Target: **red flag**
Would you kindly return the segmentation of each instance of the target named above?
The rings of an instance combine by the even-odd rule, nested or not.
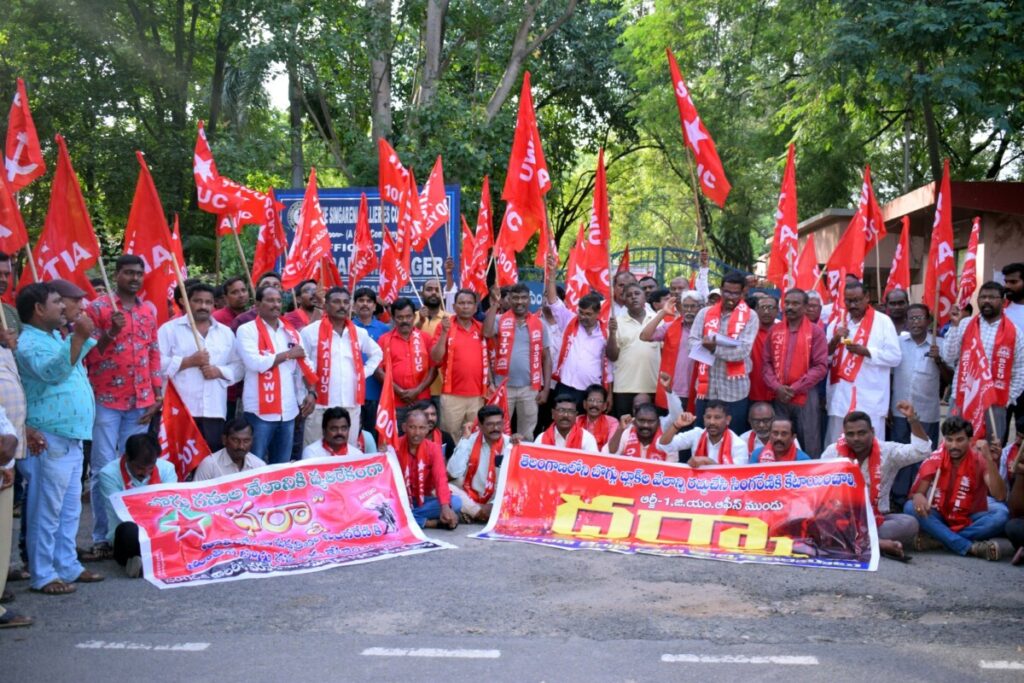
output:
[[[972,423],[975,438],[983,438],[985,431],[985,415],[989,408],[996,404],[995,387],[988,358],[985,352],[979,335],[973,335],[962,350],[961,366],[954,368],[954,372],[958,373],[958,382],[955,400],[957,409],[962,417]]]
[[[889,292],[897,289],[909,292],[910,286],[910,260],[909,241],[910,225],[908,216],[904,216],[902,220],[902,228],[899,241],[895,250],[883,296],[883,301],[887,296]]]
[[[549,254],[554,254],[556,261],[558,261],[558,250],[549,224],[545,221],[541,226],[535,260],[535,266],[542,269],[546,268],[547,260]]]
[[[690,149],[698,166],[696,172],[703,193],[713,202],[722,208],[731,189],[713,140],[699,115],[680,72],[675,58],[670,48],[666,48],[677,105],[685,143]]]
[[[502,409],[504,417],[504,423],[503,432],[507,435],[512,435],[511,422],[511,416],[509,411],[508,402],[507,387],[508,377],[497,386],[493,394],[486,400],[486,404],[497,406]],[[478,420],[475,428],[479,428]]]
[[[794,286],[807,292],[815,290],[827,292],[821,282],[821,273],[818,265],[813,234],[809,234],[795,264],[794,271]]]
[[[332,256],[328,255],[321,258],[321,266],[319,272],[320,283],[326,291],[333,287],[344,287],[344,283],[340,274],[337,264]]]
[[[831,325],[835,320],[841,323],[846,320],[847,310],[845,306],[846,277],[847,275],[845,269],[840,269],[838,276],[838,285],[832,297],[833,306],[827,324]]]
[[[871,178],[870,165],[865,167],[861,193],[858,202],[858,208],[855,219],[865,234],[865,253],[870,252],[887,234],[882,213],[874,194]]]
[[[490,267],[490,255],[494,247],[494,241],[489,176],[485,175],[482,185],[480,202],[475,229],[476,243],[477,263],[476,279],[484,288],[482,295],[486,294],[487,273]]]
[[[10,191],[6,183],[0,183],[0,250],[9,255],[16,253],[28,244],[28,237],[19,208],[13,195]]]
[[[439,155],[419,198],[420,215],[422,223],[420,232],[417,240],[413,242],[412,248],[415,252],[426,248],[429,240],[439,227],[447,225],[449,218],[449,209],[444,186],[442,159]]]
[[[766,277],[771,282],[780,288],[783,292],[796,286],[795,272],[799,246],[797,229],[798,221],[795,167],[795,146],[790,143],[775,218],[774,238],[769,258]]]
[[[360,280],[379,267],[369,222],[368,211],[368,201],[365,193],[362,193],[356,227],[353,250],[349,260],[349,289],[353,292]]]
[[[51,189],[51,197],[43,229],[32,255],[42,280],[64,279],[72,282],[85,292],[90,299],[96,296],[86,271],[97,263],[99,255],[99,245],[63,137],[58,134],[55,138],[58,146],[58,161]]]
[[[980,217],[974,217],[971,232],[969,239],[968,247],[961,274],[958,305],[962,309],[968,305],[977,287],[977,250],[980,233]]]
[[[847,274],[855,277],[859,280],[863,278],[865,256],[887,234],[880,209],[875,199],[871,182],[870,167],[866,165],[857,210],[849,223],[826,266],[826,274],[827,286],[833,299],[837,296],[839,283],[837,278],[840,270],[844,270]]]
[[[605,167],[603,149],[600,149],[595,174],[595,184],[590,215],[589,231],[584,256],[585,261],[584,265],[589,283],[594,290],[602,294],[607,300],[610,296],[610,246],[610,225]]]
[[[170,232],[159,197],[142,152],[136,152],[137,160],[141,166],[125,232],[124,253],[138,255],[144,260],[146,272],[140,294],[141,299],[152,303],[156,311],[158,327],[169,319],[167,303],[172,297],[176,279],[171,257],[173,246]]]
[[[218,171],[208,144],[203,121],[197,123],[197,136],[194,150],[193,171],[197,192],[197,204],[201,210],[218,215],[231,214],[235,213],[239,210],[241,201],[232,189],[225,184]]]
[[[161,456],[174,465],[179,481],[183,481],[211,453],[208,446],[189,411],[179,396],[173,381],[169,381],[166,385],[159,434],[159,441],[161,448]]]
[[[569,254],[566,270],[566,284],[565,305],[571,312],[577,312],[579,301],[586,293],[588,288],[587,276],[583,266],[587,247],[585,239],[585,226],[581,223],[579,227],[576,240]]]
[[[302,205],[300,221],[292,241],[282,279],[282,286],[286,289],[291,289],[306,279],[317,279],[321,264],[321,259],[332,254],[330,239],[320,206],[316,183],[316,170],[312,167]]]
[[[537,126],[530,88],[530,72],[525,71],[522,83],[516,127],[502,198],[507,202],[503,231],[508,233],[504,239],[513,252],[519,252],[524,248],[530,237],[544,225],[547,220],[544,196],[551,187],[550,179]]]
[[[630,257],[629,252],[629,246],[627,242],[623,251],[618,264],[616,274],[624,272],[629,272]]]
[[[946,158],[943,176],[936,199],[936,208],[923,291],[923,301],[933,313],[940,327],[948,321],[951,309],[956,300],[955,284],[956,278],[956,268],[953,245],[952,211],[949,172],[949,162]]]
[[[516,259],[516,250],[509,241],[515,239],[509,235],[515,230],[509,226],[509,213],[514,211],[514,206],[510,203],[506,206],[506,211],[498,237],[494,245],[494,254],[496,270],[496,282],[499,287],[512,285],[518,283],[518,269]]]
[[[478,271],[476,240],[474,233],[469,227],[464,215],[461,215],[461,265],[459,281],[460,287],[470,289],[479,293],[479,289],[477,286],[476,275]]]
[[[24,81],[20,77],[17,81],[17,89],[9,112],[4,164],[4,179],[12,194],[17,192],[45,173],[46,168],[45,163],[28,102]]]
[[[375,425],[379,437],[378,442],[378,450],[385,450],[387,446],[397,450],[399,441],[393,381],[393,372],[391,354],[385,354],[385,374],[382,384],[381,394],[379,399]]]
[[[396,247],[389,231],[386,227],[382,233],[382,244],[380,261],[378,293],[382,300],[389,304],[395,301],[398,297],[400,289],[411,281],[410,275],[398,255]]]
[[[283,205],[277,201],[272,188],[264,204],[263,215],[263,220],[258,233],[251,274],[253,282],[258,282],[260,275],[269,271],[276,270],[276,265],[279,258],[285,255],[287,247],[287,242],[280,216]]]
[[[411,255],[413,245],[420,237],[423,223],[420,212],[419,197],[413,171],[409,169],[406,181],[406,186],[401,195],[398,207],[398,214],[394,244],[398,258],[402,261],[402,266],[406,271],[410,271]]]
[[[258,224],[262,225],[264,219],[266,203],[268,198],[267,194],[241,185],[221,175],[224,186],[233,192],[237,202],[237,212],[225,214],[220,217],[217,228],[219,234],[224,235],[238,230],[245,225]]]
[[[382,200],[398,207],[400,198],[406,186],[409,173],[402,164],[396,152],[383,137],[378,140],[378,157],[379,191]]]

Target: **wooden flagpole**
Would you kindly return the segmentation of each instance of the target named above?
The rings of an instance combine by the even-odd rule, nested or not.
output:
[[[250,288],[254,297],[256,290],[243,249],[234,217],[229,215],[228,220],[237,250]]]
[[[172,261],[179,289],[182,295],[183,306],[193,334],[197,348],[200,352],[205,348],[202,342],[202,338],[198,330],[191,307],[181,270],[176,255],[172,249],[171,253]]]
[[[112,308],[115,312],[118,310],[115,293],[111,287],[109,281],[102,255],[102,248],[97,255],[97,261],[104,284],[111,302]]]

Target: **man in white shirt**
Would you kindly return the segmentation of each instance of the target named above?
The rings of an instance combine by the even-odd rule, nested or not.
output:
[[[1016,262],[1004,266],[1001,271],[1004,279],[1004,294],[1007,300],[1004,313],[1014,324],[1019,332],[1024,333],[1024,263]],[[1016,397],[1013,410],[1016,432],[1024,431],[1024,393]]]
[[[749,454],[761,448],[768,447],[770,443],[772,423],[775,417],[773,404],[763,401],[758,401],[750,405],[748,419],[751,429],[744,433],[740,437],[747,447]]]
[[[892,419],[891,441],[910,444],[911,434],[909,422],[899,413],[898,404],[903,401],[909,401],[913,406],[934,448],[937,447],[940,416],[940,383],[946,367],[941,362],[940,349],[930,332],[932,320],[928,307],[922,304],[912,304],[906,308],[906,332],[900,335],[901,362],[893,371],[892,393],[890,408]]]
[[[593,435],[577,422],[578,409],[575,399],[570,394],[562,394],[555,397],[552,412],[552,425],[535,439],[533,443],[563,448],[567,448],[586,451],[595,453],[599,451],[596,441]]]
[[[666,451],[675,452],[690,450],[693,454],[687,463],[693,468],[714,465],[746,465],[750,456],[745,442],[729,428],[731,417],[724,401],[713,399],[706,402],[704,409],[704,428],[696,427],[682,431],[694,423],[697,417],[685,411],[665,430],[660,439],[660,443]]]
[[[238,327],[236,334],[236,350],[245,367],[245,382],[243,392],[243,407],[246,419],[253,427],[254,435],[252,453],[269,464],[285,463],[290,460],[294,434],[294,420],[301,414],[305,416],[312,412],[316,399],[315,376],[305,376],[299,364],[305,359],[305,353],[297,332],[280,319],[282,304],[281,293],[275,286],[257,288],[256,297],[257,318]]]
[[[321,427],[322,439],[307,445],[302,452],[302,460],[326,457],[353,456],[364,455],[362,450],[349,442],[349,438],[352,422],[350,414],[345,408],[337,407],[332,407],[322,411]]]
[[[365,399],[366,378],[373,375],[384,358],[380,347],[363,328],[355,325],[349,318],[349,291],[340,287],[333,287],[325,294],[324,315],[321,320],[306,327],[301,331],[302,343],[307,357],[318,378],[316,405],[310,418],[306,420],[302,444],[307,446],[320,440],[322,436],[323,413],[330,407],[344,407],[355,424],[360,425],[361,407]],[[359,430],[350,430],[349,443],[354,444]]]
[[[265,463],[250,452],[253,441],[253,431],[251,425],[243,418],[236,418],[225,425],[222,440],[223,447],[202,460],[194,472],[193,481],[204,481],[264,467]]]
[[[452,492],[462,500],[461,517],[464,522],[485,522],[489,519],[493,506],[500,458],[508,456],[514,443],[518,443],[520,437],[509,437],[503,433],[505,417],[500,407],[485,404],[477,413],[478,430],[474,432],[468,423],[463,426],[462,437],[446,466]]]
[[[174,382],[174,386],[198,427],[211,451],[221,445],[227,407],[227,388],[244,378],[244,368],[235,350],[235,336],[231,329],[213,318],[214,296],[213,288],[200,282],[188,289],[188,299],[202,347],[197,347],[197,340],[186,314],[173,319],[158,328],[158,338],[161,360],[161,371],[166,379]]]
[[[845,295],[846,319],[833,321],[829,326],[826,335],[832,360],[827,389],[827,405],[828,423],[825,444],[834,443],[843,432],[843,418],[853,409],[867,413],[871,417],[875,433],[885,440],[885,420],[889,407],[891,369],[899,365],[901,358],[899,339],[892,322],[886,315],[872,308],[862,283],[851,280],[846,283]]]
[[[606,357],[614,363],[613,414],[620,417],[631,412],[634,399],[640,393],[654,395],[657,387],[660,359],[660,343],[641,341],[640,334],[656,314],[647,306],[642,289],[635,282],[625,286],[626,313],[618,317],[609,319]]]

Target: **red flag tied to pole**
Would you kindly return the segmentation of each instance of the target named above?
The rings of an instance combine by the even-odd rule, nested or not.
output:
[[[478,294],[481,298],[486,295],[487,274],[490,267],[490,255],[494,248],[494,238],[492,222],[491,196],[490,192],[489,177],[485,175],[482,185],[480,202],[475,229],[475,261],[476,267],[474,282],[479,286]]]
[[[902,220],[902,227],[899,241],[893,257],[889,275],[883,295],[883,300],[892,291],[897,289],[909,291],[910,285],[910,265],[909,236],[910,230],[909,217],[904,216]]]
[[[382,200],[398,207],[402,194],[405,190],[408,180],[409,173],[402,164],[397,153],[383,137],[378,140],[379,191]]]
[[[51,189],[50,204],[40,237],[33,250],[32,257],[38,268],[41,280],[65,279],[74,283],[91,299],[96,296],[86,271],[97,263],[99,255],[99,245],[63,137],[58,134],[55,138],[58,146],[58,161]]]
[[[15,193],[45,173],[46,168],[45,163],[28,102],[24,81],[20,77],[17,81],[17,89],[9,112],[4,164],[4,180],[11,192]]]
[[[393,450],[397,450],[399,440],[394,391],[392,362],[390,354],[385,354],[385,375],[382,385],[381,395],[379,400],[375,426],[379,436],[378,449],[384,452],[389,445]]]
[[[875,199],[871,183],[870,168],[866,166],[858,207],[842,236],[826,266],[826,275],[827,285],[831,296],[835,301],[839,292],[839,273],[844,270],[846,274],[862,280],[864,273],[864,260],[866,255],[887,234],[884,225],[880,209]]]
[[[264,205],[264,220],[259,229],[251,273],[253,282],[258,282],[260,274],[276,269],[276,261],[286,254],[287,242],[280,216],[280,212],[283,207],[276,199],[272,188],[268,193],[267,199]]]
[[[502,231],[505,236],[505,243],[511,251],[518,252],[523,249],[531,236],[545,225],[547,221],[544,196],[551,188],[550,179],[537,126],[530,86],[530,73],[526,71],[523,78],[515,133],[506,176],[502,197],[508,204],[503,220]]]
[[[630,264],[629,244],[627,242],[621,256],[617,267],[616,274],[624,272],[629,272]]]
[[[28,241],[28,237],[21,214],[14,197],[6,183],[0,183],[0,250],[8,254],[13,254],[24,248]]]
[[[610,220],[603,149],[600,148],[595,173],[595,183],[583,264],[588,281],[592,289],[604,296],[606,300],[610,298]]]
[[[409,272],[405,267],[398,253],[397,248],[388,230],[385,228],[382,234],[378,293],[383,302],[390,304],[398,298],[399,290],[411,281]]]
[[[958,374],[957,382],[956,405],[962,417],[972,423],[975,438],[981,438],[985,432],[985,412],[996,403],[996,390],[989,362],[981,341],[980,335],[966,335],[960,364],[955,370]]]
[[[161,448],[161,456],[167,459],[175,468],[179,481],[183,481],[211,452],[195,423],[193,418],[178,393],[173,381],[168,381],[166,387],[159,434],[159,441]]]
[[[952,307],[956,300],[955,284],[956,278],[956,267],[953,245],[952,211],[949,172],[949,160],[945,159],[944,171],[936,199],[936,209],[923,292],[923,301],[930,309],[935,317],[936,323],[940,327],[948,321]]]
[[[295,233],[282,276],[282,285],[286,290],[295,287],[304,280],[317,278],[323,257],[331,257],[331,246],[330,239],[320,206],[316,183],[316,169],[312,168],[309,177],[301,209],[301,218]]]
[[[412,250],[419,251],[426,248],[428,242],[439,227],[447,225],[449,217],[449,210],[444,185],[442,158],[439,155],[419,198],[420,213],[422,222],[420,231],[412,244]]]
[[[481,256],[478,252],[475,234],[468,225],[464,215],[461,215],[461,249],[462,259],[459,282],[461,287],[473,290],[481,297],[486,293],[486,283],[477,281],[477,274],[479,270],[478,260]],[[481,284],[485,292],[481,295]]]
[[[968,247],[962,270],[960,284],[958,306],[962,309],[968,305],[977,287],[977,251],[980,234],[980,216],[973,219],[971,234],[969,238]]]
[[[353,250],[349,262],[349,289],[353,291],[360,280],[379,267],[378,259],[375,250],[369,223],[368,208],[368,201],[365,193],[362,193],[358,212]]]
[[[585,238],[585,226],[581,223],[579,227],[576,240],[569,254],[566,270],[566,292],[564,301],[566,308],[573,312],[578,310],[579,301],[586,293],[588,286],[587,275],[583,265],[586,254],[587,246]]]
[[[727,179],[713,140],[699,115],[684,81],[675,58],[670,48],[666,48],[673,86],[685,143],[690,149],[697,164],[697,175],[702,192],[717,205],[722,208],[731,189],[731,185]]]
[[[518,271],[515,250],[511,243],[514,238],[510,234],[510,228],[505,220],[494,245],[494,250],[496,273],[496,282],[499,287],[509,286],[518,283]],[[506,216],[512,208],[510,204],[506,210]]]
[[[813,233],[807,239],[801,251],[794,269],[795,281],[794,286],[807,292],[817,291],[821,294],[823,301],[827,302],[830,298],[828,291],[824,286],[821,279],[821,272],[817,260]]]
[[[796,282],[795,271],[798,254],[798,238],[797,227],[798,221],[795,164],[795,146],[790,143],[777,208],[774,236],[766,274],[768,280],[784,291],[794,287]]]

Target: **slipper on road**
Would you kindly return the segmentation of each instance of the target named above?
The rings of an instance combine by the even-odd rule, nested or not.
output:
[[[72,584],[65,583],[59,580],[55,580],[39,588],[30,588],[31,592],[49,595],[64,595],[73,593],[76,591],[76,587]]]

